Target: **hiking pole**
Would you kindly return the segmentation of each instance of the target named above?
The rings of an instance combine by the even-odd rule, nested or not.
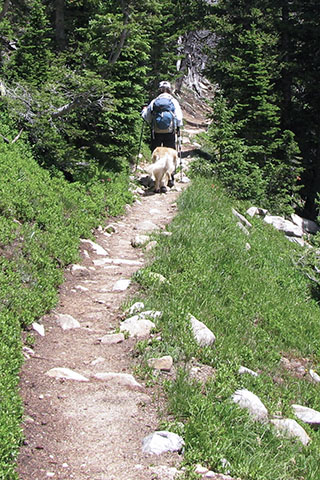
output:
[[[143,119],[142,124],[140,136],[138,151],[137,157],[136,158],[135,167],[134,171],[136,171],[138,164],[140,156],[140,153],[142,141],[143,136],[144,128],[145,121]]]
[[[179,127],[178,132],[178,156],[180,159],[180,181],[182,184],[182,160],[181,143],[182,145],[181,132]]]

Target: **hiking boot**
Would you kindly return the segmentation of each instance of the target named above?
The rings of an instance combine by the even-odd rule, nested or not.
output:
[[[160,193],[166,193],[167,192],[167,188],[164,186],[163,185],[160,189]]]
[[[168,182],[168,187],[171,188],[174,186],[174,180],[172,179],[171,178]]]
[[[160,193],[160,189],[156,189],[155,188],[154,193]]]

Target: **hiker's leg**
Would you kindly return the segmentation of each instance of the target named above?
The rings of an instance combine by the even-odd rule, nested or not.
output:
[[[153,152],[156,147],[162,146],[163,141],[162,138],[163,135],[162,134],[152,133],[151,138],[151,151]]]
[[[171,133],[162,134],[163,136],[163,146],[170,148],[176,149],[175,132]]]

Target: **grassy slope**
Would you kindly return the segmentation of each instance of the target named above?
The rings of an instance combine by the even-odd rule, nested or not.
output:
[[[13,145],[0,144],[0,337],[0,479],[16,479],[15,462],[21,439],[20,425],[23,412],[18,390],[19,373],[22,360],[21,327],[28,326],[56,304],[57,298],[57,288],[63,278],[63,267],[78,260],[79,237],[91,237],[91,230],[105,218],[106,212],[113,216],[120,213],[124,205],[131,200],[126,176],[106,174],[107,182],[96,179],[85,187],[77,183],[69,184],[62,178],[53,178],[36,163],[29,148],[21,140]]]
[[[138,274],[137,279],[142,284],[144,300],[148,307],[164,311],[163,317],[157,326],[161,332],[161,341],[143,342],[136,348],[145,359],[163,354],[172,354],[176,365],[182,366],[176,381],[167,385],[171,412],[176,420],[169,426],[186,440],[185,460],[187,465],[201,463],[218,472],[224,472],[221,461],[225,457],[231,465],[226,469],[243,480],[315,480],[320,478],[320,433],[301,423],[313,440],[305,449],[298,441],[277,436],[270,425],[253,422],[248,414],[230,401],[231,396],[237,388],[246,388],[258,395],[271,415],[281,415],[295,419],[290,405],[295,403],[320,410],[320,386],[287,371],[279,360],[283,357],[308,360],[308,368],[318,369],[320,351],[319,306],[311,294],[307,279],[294,267],[293,259],[301,253],[301,248],[292,244],[280,233],[259,219],[253,219],[250,236],[244,235],[231,211],[232,206],[243,213],[246,206],[231,201],[220,187],[200,178],[180,198],[180,213],[171,226],[172,236],[159,239],[155,262]],[[202,321],[215,333],[217,339],[214,348],[201,348],[193,341],[186,317],[189,312]],[[184,365],[192,357],[215,368],[215,376],[204,386],[189,380],[184,371]],[[170,282],[170,286],[164,284],[160,287],[150,282],[148,275],[149,270],[163,274]],[[237,374],[240,364],[260,372],[260,377]],[[252,249],[245,249],[248,241]]]

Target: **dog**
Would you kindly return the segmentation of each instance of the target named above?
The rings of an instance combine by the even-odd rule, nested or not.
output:
[[[155,180],[155,193],[167,193],[166,185],[170,184],[173,185],[173,175],[177,167],[178,161],[178,155],[176,149],[161,146],[154,149],[152,156],[152,164],[148,170],[151,175]]]

